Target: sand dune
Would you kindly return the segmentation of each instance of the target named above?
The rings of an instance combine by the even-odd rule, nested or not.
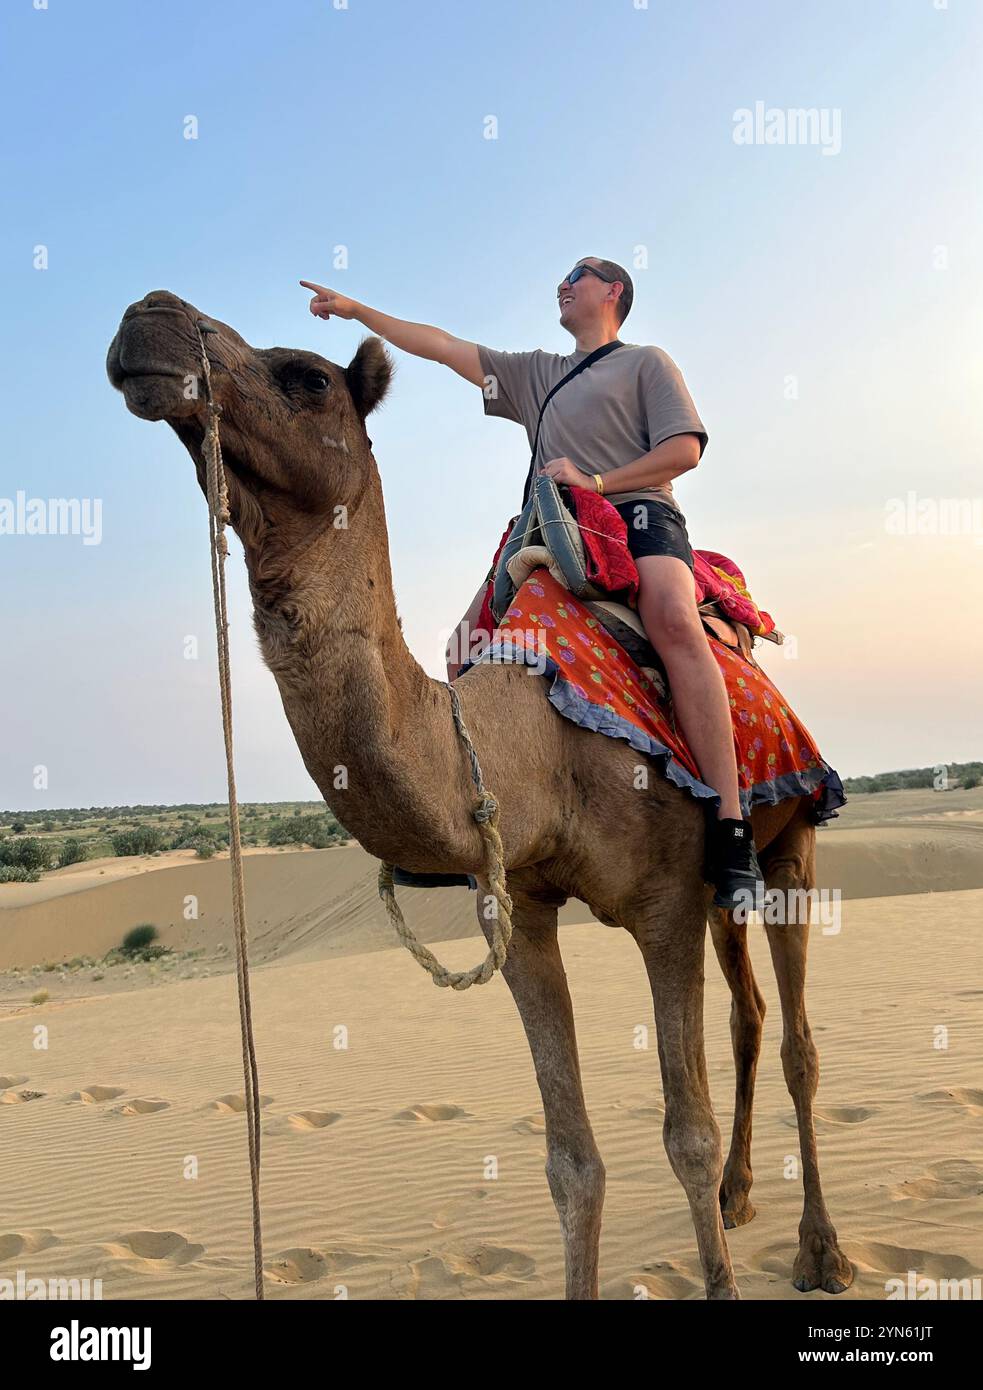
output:
[[[189,850],[154,856],[93,861],[48,874],[39,883],[0,885],[0,971],[85,956],[98,957],[120,942],[130,927],[146,921],[158,926],[162,943],[179,951],[197,950],[211,955],[232,941],[228,855],[202,862]],[[983,888],[983,791],[932,799],[932,793],[891,793],[852,799],[841,818],[819,833],[817,857],[819,882],[850,899]],[[252,954],[257,961],[287,958],[303,960],[389,949],[393,940],[377,895],[378,863],[355,844],[321,851],[248,850],[245,867]],[[415,929],[427,941],[457,940],[474,932],[474,898],[466,889],[412,890]],[[564,924],[594,920],[587,905],[572,899],[560,914]],[[197,899],[197,918],[186,919],[188,898]]]
[[[270,1298],[557,1298],[562,1293],[561,1241],[545,1181],[542,1112],[521,1027],[502,981],[464,995],[437,992],[405,952],[392,949],[256,969],[253,992],[262,1086],[267,1293]],[[251,1287],[248,1186],[235,990],[228,975],[32,1007],[11,993],[0,1021],[0,1164],[5,1175],[0,1274],[103,1278],[105,1297],[248,1297]],[[817,1119],[829,1203],[858,1280],[846,1298],[883,1298],[885,1281],[912,1268],[928,1276],[960,1278],[983,1273],[983,991],[977,986],[983,891],[849,901],[838,936],[814,935],[810,992],[812,1020],[824,1064]],[[585,924],[564,930],[564,953],[577,1013],[586,1090],[609,1180],[601,1261],[603,1297],[699,1298],[702,1291],[689,1213],[660,1144],[661,1096],[654,1036],[647,1051],[633,1047],[634,1029],[650,1021],[650,1001],[637,949],[623,933]],[[755,1119],[756,1220],[728,1236],[742,1293],[755,1298],[801,1298],[790,1285],[801,1186],[784,1175],[797,1141],[778,1056],[779,1012],[765,943],[758,932],[752,950],[769,1008]],[[707,1042],[714,1099],[722,1129],[728,1130],[733,1090],[726,991],[712,960],[708,963]],[[473,938],[445,943],[440,952],[456,968],[473,962],[482,945]],[[48,1050],[35,1051],[33,1028],[42,1020],[48,1029]]]
[[[563,1294],[559,1230],[544,1176],[544,1121],[525,1040],[504,982],[459,995],[437,990],[392,939],[375,891],[376,863],[357,846],[317,852],[252,851],[247,860],[255,1025],[261,1073],[266,1286],[269,1298],[543,1299]],[[106,1298],[249,1298],[252,1284],[244,1105],[230,942],[228,864],[181,854],[73,867],[34,885],[15,885],[17,904],[0,907],[0,1164],[4,1176],[0,1277],[102,1278]],[[816,1114],[828,1202],[858,1279],[844,1298],[882,1298],[891,1277],[983,1277],[983,986],[979,985],[983,897],[983,823],[979,792],[941,799],[926,793],[858,798],[820,840],[820,881],[844,894],[839,932],[813,932],[809,1002],[823,1073]],[[567,904],[562,944],[577,1013],[585,1087],[609,1182],[601,1255],[604,1298],[700,1298],[703,1292],[688,1209],[661,1147],[662,1103],[654,1031],[647,1050],[635,1047],[636,1028],[651,1021],[651,1002],[638,952],[627,935],[588,922],[583,904]],[[795,1122],[779,1063],[780,1015],[766,942],[754,928],[752,954],[768,1005],[755,1120],[755,1220],[728,1238],[744,1297],[801,1300],[790,1284],[801,1201]],[[456,969],[484,953],[467,890],[401,893],[411,925]],[[707,1050],[720,1129],[729,1135],[733,1091],[728,994],[712,957],[707,963]],[[138,921],[153,921],[176,955],[141,966],[41,970],[41,962],[101,955]],[[185,921],[185,900],[195,897],[199,916]],[[40,983],[51,1000],[30,1004]]]

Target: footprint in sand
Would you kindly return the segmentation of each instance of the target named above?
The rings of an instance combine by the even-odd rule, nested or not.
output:
[[[292,1113],[285,1118],[289,1127],[298,1132],[307,1133],[327,1128],[339,1121],[342,1117],[340,1112],[321,1110],[309,1110]]]
[[[4,1091],[10,1088],[18,1086],[26,1082],[29,1078],[25,1075],[6,1075],[0,1074],[0,1091]]]
[[[660,1300],[678,1300],[702,1296],[704,1289],[703,1283],[692,1278],[679,1266],[671,1261],[647,1263],[643,1268],[643,1272],[629,1279],[628,1296],[640,1299],[639,1289],[645,1290],[648,1298]],[[619,1287],[617,1297],[624,1297],[624,1289]]]
[[[849,1106],[815,1106],[813,1112],[816,1119],[835,1125],[851,1125],[863,1123],[877,1113],[877,1108],[859,1105]],[[793,1111],[784,1115],[781,1121],[788,1127],[797,1129],[797,1120]]]
[[[300,1247],[285,1250],[267,1261],[264,1267],[264,1276],[272,1282],[287,1285],[295,1285],[313,1283],[328,1275],[336,1275],[374,1257],[343,1248],[332,1248],[324,1250],[311,1247]]]
[[[459,1220],[467,1218],[468,1209],[476,1202],[485,1200],[490,1194],[488,1187],[477,1187],[472,1189],[464,1196],[436,1214],[431,1224],[435,1229],[442,1230],[454,1224]]]
[[[203,1109],[224,1114],[246,1114],[246,1101],[243,1093],[230,1093],[219,1097],[207,1103]],[[269,1105],[274,1097],[261,1094],[259,1099],[261,1108]]]
[[[860,1271],[884,1277],[906,1276],[909,1270],[916,1270],[919,1275],[937,1279],[958,1279],[979,1277],[979,1269],[961,1256],[898,1246],[880,1242],[843,1240],[842,1245],[845,1254]]]
[[[904,1181],[889,1190],[895,1199],[935,1200],[953,1200],[983,1195],[983,1170],[967,1160],[953,1159],[931,1163],[920,1177]]]
[[[45,1093],[35,1090],[25,1088],[20,1090],[6,1090],[0,1097],[0,1104],[20,1104],[43,1098]]]
[[[402,1291],[404,1297],[429,1300],[462,1297],[468,1295],[479,1296],[482,1286],[510,1283],[525,1283],[537,1278],[536,1262],[523,1251],[483,1243],[469,1254],[432,1253],[408,1264],[409,1279]]]
[[[170,1103],[165,1100],[157,1098],[134,1098],[116,1109],[115,1113],[128,1116],[153,1114],[168,1109]]]
[[[643,1100],[620,1100],[613,1103],[613,1108],[625,1113],[635,1119],[650,1123],[655,1122],[660,1124],[664,1121],[665,1111],[664,1105],[659,1101],[645,1099]]]
[[[512,1127],[514,1132],[541,1136],[545,1134],[545,1120],[543,1115],[540,1113],[523,1116],[516,1120]]]
[[[40,1229],[27,1231],[0,1233],[0,1261],[26,1255],[31,1255],[58,1243],[58,1239],[49,1229]]]
[[[190,1242],[182,1234],[172,1231],[143,1230],[124,1234],[114,1242],[106,1243],[103,1247],[111,1256],[130,1262],[139,1262],[140,1267],[147,1269],[182,1266],[199,1258],[204,1252],[204,1246]]]
[[[394,1117],[397,1121],[414,1123],[446,1121],[461,1118],[469,1118],[468,1113],[463,1108],[449,1104],[419,1104],[397,1113]]]
[[[983,1090],[961,1087],[954,1087],[935,1090],[915,1096],[917,1100],[935,1103],[943,1103],[960,1108],[968,1115],[974,1118],[983,1117]]]
[[[125,1093],[126,1087],[98,1085],[89,1085],[71,1094],[69,1100],[86,1104],[96,1104],[116,1099]]]
[[[772,1244],[761,1249],[750,1256],[747,1261],[750,1267],[778,1277],[783,1281],[790,1282],[792,1278],[794,1263],[798,1253],[798,1246],[795,1241],[786,1239]]]

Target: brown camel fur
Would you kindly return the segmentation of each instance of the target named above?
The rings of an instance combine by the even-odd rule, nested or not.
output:
[[[363,421],[386,394],[392,365],[380,339],[366,338],[346,369],[304,350],[254,350],[234,331],[167,291],[154,291],[127,310],[108,354],[108,375],[138,417],[168,422],[196,462],[200,484],[204,415],[196,323],[203,324],[221,427],[232,522],[244,548],[259,640],[308,771],[337,817],[371,854],[415,871],[474,872],[481,888],[482,844],[472,816],[473,788],[445,686],[425,675],[405,645],[394,603],[381,484]],[[634,787],[638,755],[622,741],[597,736],[560,717],[545,697],[542,677],[508,665],[478,665],[456,683],[488,787],[499,799],[515,930],[504,972],[529,1040],[546,1115],[548,1180],[563,1231],[568,1298],[596,1298],[604,1170],[585,1109],[572,1010],[557,939],[557,909],[572,895],[586,902],[602,922],[628,930],[638,944],[651,983],[664,1091],[666,1151],[691,1207],[708,1298],[738,1296],[723,1228],[750,1220],[752,1090],[764,1011],[747,956],[746,932],[725,915],[714,916],[712,937],[733,994],[733,1037],[738,1080],[734,1135],[725,1167],[709,1094],[703,1042],[704,947],[709,894],[701,874],[705,813],[693,798],[655,774],[644,792]],[[797,1288],[839,1291],[852,1280],[820,1191],[812,1110],[819,1068],[803,1004],[807,927],[768,929],[784,1016],[783,1065],[798,1117],[806,1194],[794,1278]],[[754,811],[754,831],[769,885],[810,887],[813,881],[814,829],[805,800]]]

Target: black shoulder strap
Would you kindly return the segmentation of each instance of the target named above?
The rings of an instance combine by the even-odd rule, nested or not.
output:
[[[616,339],[596,349],[578,363],[551,388],[542,402],[537,422],[529,469],[523,495],[523,509],[527,502],[531,491],[535,470],[542,421],[546,407],[560,389],[599,360],[625,344]]]

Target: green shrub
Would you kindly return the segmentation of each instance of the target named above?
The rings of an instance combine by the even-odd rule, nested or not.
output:
[[[121,944],[120,950],[124,953],[129,955],[143,950],[158,938],[158,929],[153,924],[145,923],[136,926],[127,933]]]
[[[155,853],[164,847],[163,837],[157,828],[146,826],[114,834],[111,841],[114,853],[118,856],[126,856]]]
[[[308,845],[314,848],[325,848],[342,842],[346,837],[344,832],[332,816],[325,814],[314,814],[305,816],[294,816],[287,819],[274,821],[270,827],[267,842],[270,846],[289,845]]]
[[[29,869],[19,865],[0,864],[0,883],[23,882],[37,882],[40,878],[40,871],[36,869]]]
[[[69,837],[62,844],[59,856],[59,866],[62,867],[84,861],[87,857],[86,847],[81,841],[73,837]]]
[[[0,864],[34,870],[44,870],[50,867],[53,861],[53,846],[35,837],[26,837],[17,840],[6,838],[0,842]]]
[[[33,1004],[41,1004],[46,1003],[50,997],[49,991],[42,989],[31,996],[30,1001]]]

